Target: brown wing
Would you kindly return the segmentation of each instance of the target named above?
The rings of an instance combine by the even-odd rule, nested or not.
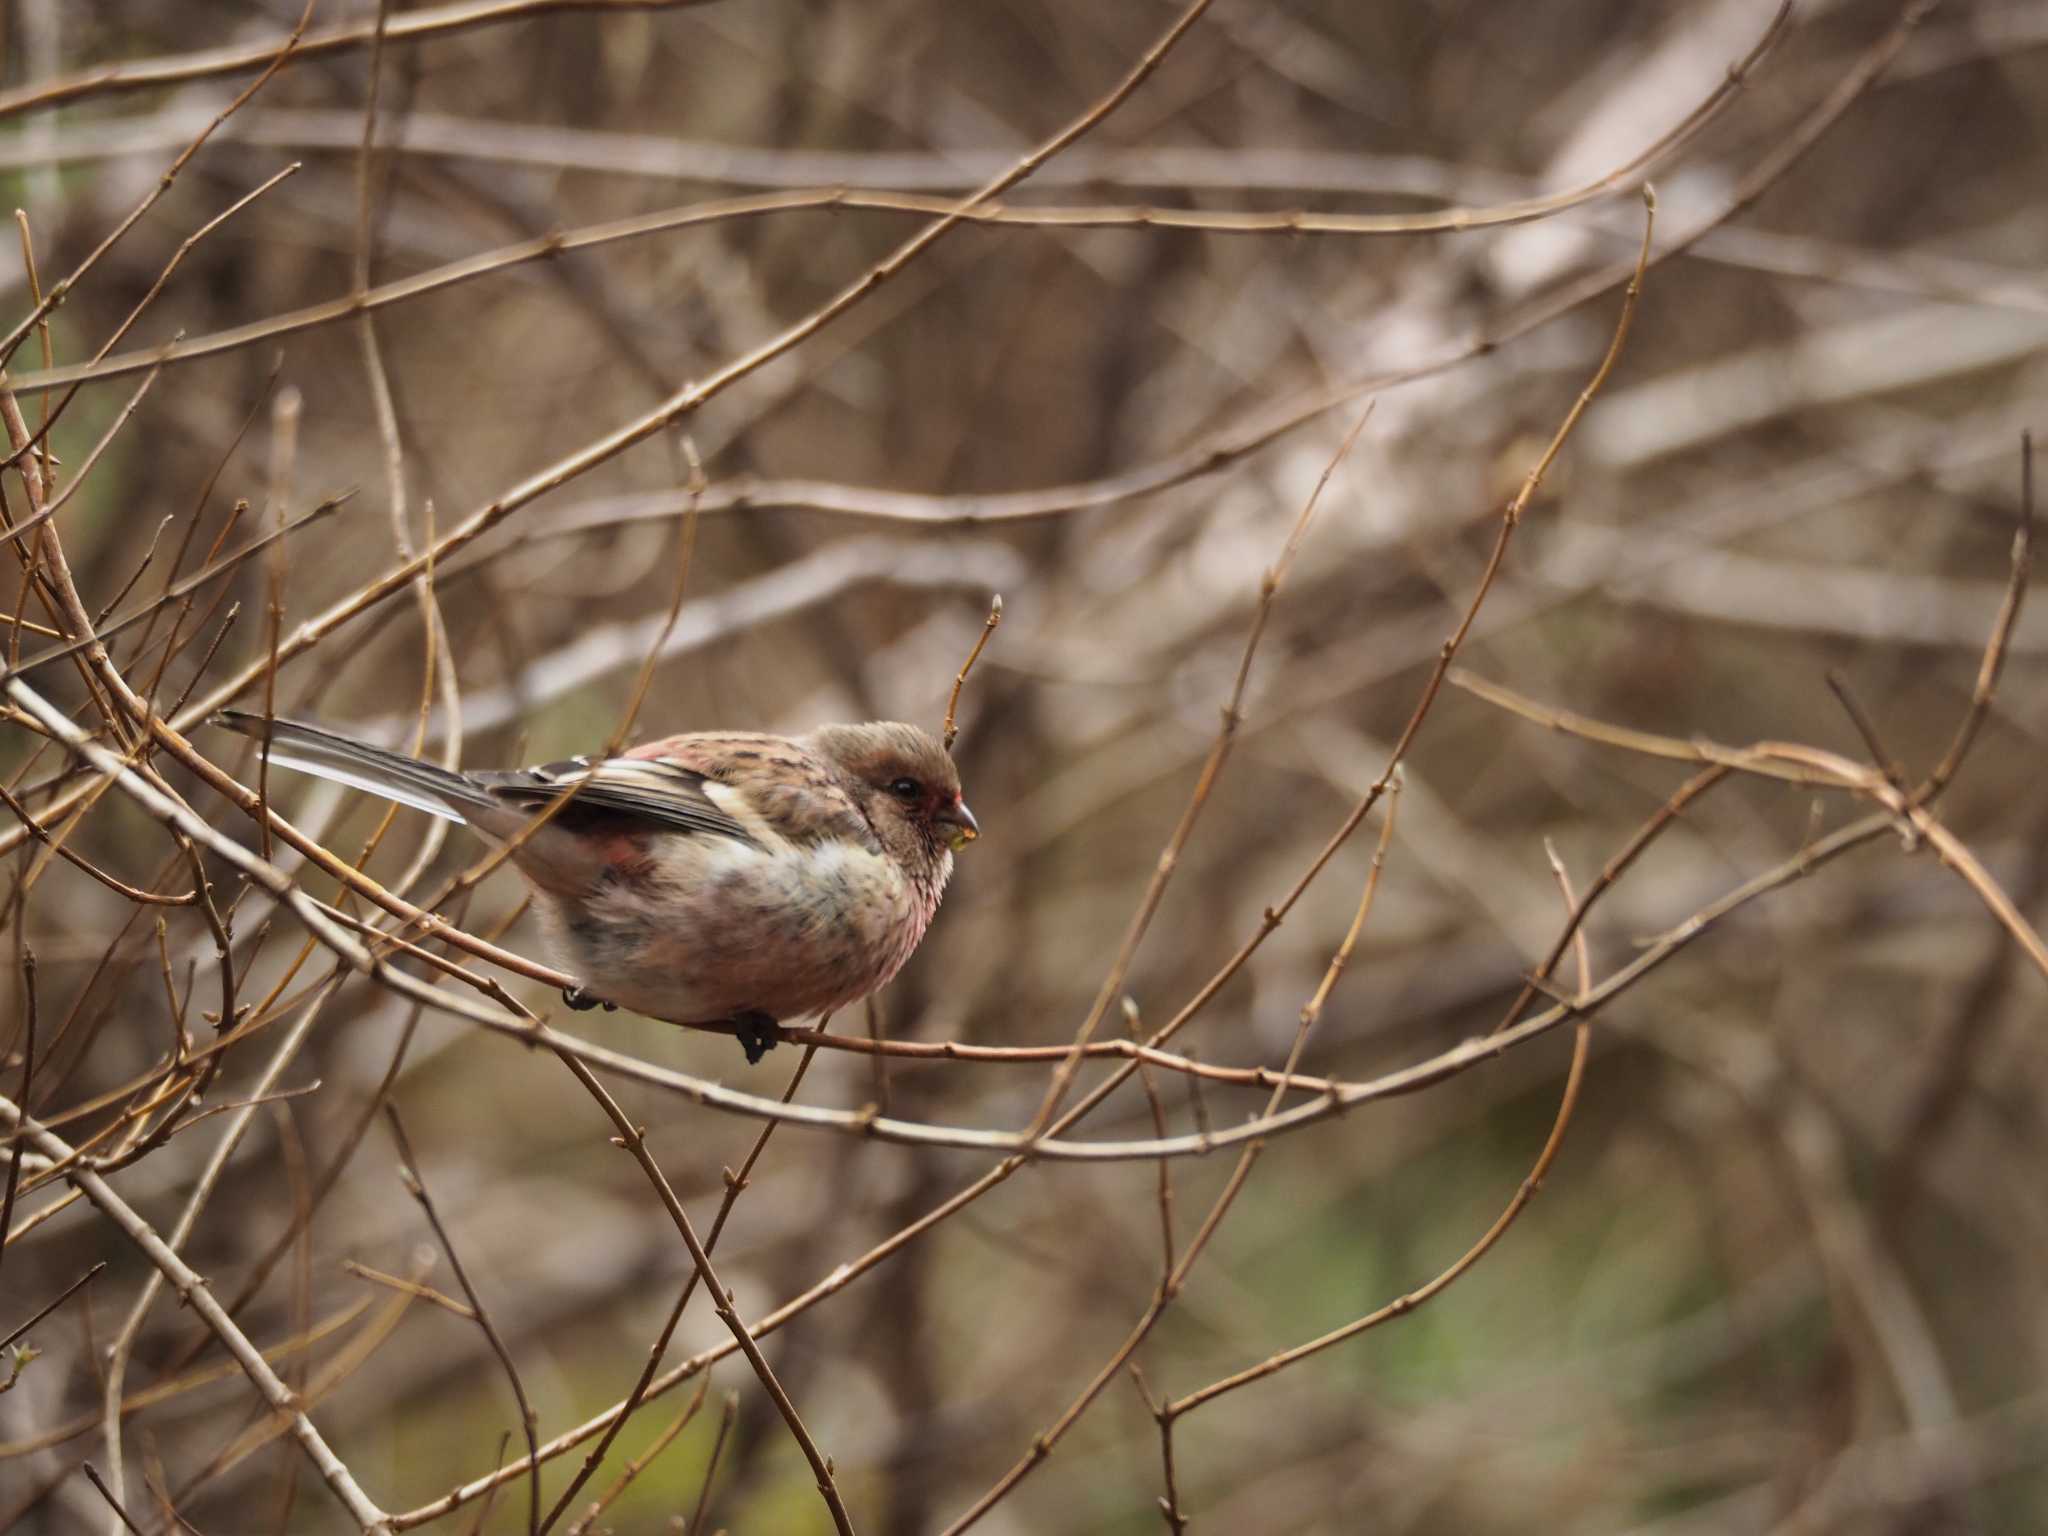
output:
[[[705,792],[708,776],[666,759],[631,756],[595,761],[580,757],[514,771],[471,774],[497,801],[539,809],[575,785],[576,793],[563,814],[609,812],[688,832],[724,836],[752,844],[759,842],[742,822],[718,806]]]
[[[655,764],[736,790],[739,799],[724,799],[736,824],[755,819],[765,830],[792,843],[809,844],[843,839],[879,852],[873,829],[828,762],[791,739],[767,734],[706,732],[675,736],[632,748],[625,761]]]

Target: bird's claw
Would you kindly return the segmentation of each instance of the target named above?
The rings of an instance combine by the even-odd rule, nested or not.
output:
[[[577,1011],[587,1011],[600,1007],[608,1011],[616,1011],[616,1004],[592,995],[583,987],[579,985],[562,989],[563,1002],[571,1009]]]
[[[756,1065],[764,1055],[782,1041],[781,1029],[776,1020],[761,1012],[750,1012],[734,1017],[735,1034],[746,1055],[749,1065]]]

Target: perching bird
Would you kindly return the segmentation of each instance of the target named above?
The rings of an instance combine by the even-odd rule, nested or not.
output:
[[[680,1024],[731,1021],[751,1063],[778,1040],[778,1022],[830,1011],[867,995],[892,978],[921,941],[951,874],[954,851],[979,835],[952,761],[938,741],[917,726],[895,722],[825,725],[801,737],[714,732],[671,736],[594,763],[582,757],[517,771],[454,772],[299,722],[271,720],[269,760],[468,825],[493,843],[512,842],[537,814],[575,785],[574,798],[515,848],[509,860],[527,880],[551,940],[583,984],[564,993],[571,1007],[618,1006]],[[213,722],[261,741],[265,717],[225,710]]]

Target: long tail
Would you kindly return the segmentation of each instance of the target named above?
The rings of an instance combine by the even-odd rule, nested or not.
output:
[[[483,787],[467,777],[426,762],[372,746],[308,724],[278,718],[270,721],[268,757],[272,763],[360,789],[458,823],[469,819],[464,810],[496,806],[497,802]],[[266,717],[228,709],[212,716],[212,724],[261,741],[265,735]]]

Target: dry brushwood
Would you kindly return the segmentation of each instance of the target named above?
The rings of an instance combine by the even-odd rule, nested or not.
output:
[[[2039,247],[2048,32],[1929,0],[1532,10],[1182,4],[1157,12],[1024,0],[975,15],[628,0],[307,3],[242,29],[200,5],[26,1],[9,12],[0,153],[22,203],[0,363],[0,534],[11,576],[0,675],[0,1529],[447,1531],[1116,1529],[1417,1532],[2036,1529],[2048,1516],[2038,1452],[2048,1354],[2019,1326],[2048,1275],[2032,1233],[2048,843],[2038,773],[2048,627],[2029,598],[2048,292],[2010,253]],[[576,805],[574,785],[486,858],[425,817],[285,775],[209,717],[325,719],[447,771],[727,724],[797,734],[823,720],[916,719],[958,759],[984,833],[915,957],[860,1007],[783,1027],[795,1050],[749,1068],[718,1034],[562,1009],[528,897],[500,865]]]

